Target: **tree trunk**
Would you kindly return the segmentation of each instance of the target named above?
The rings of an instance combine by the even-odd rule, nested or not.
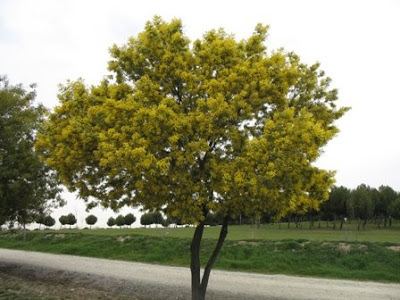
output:
[[[191,244],[191,280],[192,300],[204,300],[208,284],[210,274],[213,266],[221,250],[223,244],[227,235],[228,221],[228,217],[225,217],[221,228],[220,235],[214,250],[209,259],[206,265],[204,271],[202,279],[200,273],[200,245],[204,230],[204,222],[202,222],[196,227]]]
[[[26,225],[24,221],[23,226],[23,240],[26,241]]]
[[[340,226],[340,231],[342,231],[343,227],[344,219],[342,216]]]

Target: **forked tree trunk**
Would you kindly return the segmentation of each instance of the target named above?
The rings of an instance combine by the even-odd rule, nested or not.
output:
[[[204,222],[202,222],[196,227],[191,244],[191,282],[192,300],[204,300],[211,270],[216,260],[224,242],[227,235],[228,223],[228,219],[229,218],[225,217],[222,225],[220,233],[219,238],[213,252],[210,257],[204,269],[203,276],[201,279],[200,272],[200,250],[201,240],[203,235],[204,229]]]

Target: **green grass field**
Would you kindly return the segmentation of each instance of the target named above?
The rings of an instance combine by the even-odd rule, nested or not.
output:
[[[215,267],[221,269],[276,274],[284,274],[323,277],[394,282],[400,282],[400,252],[395,251],[400,244],[400,229],[397,225],[389,229],[369,229],[357,232],[348,227],[342,231],[327,229],[289,229],[275,225],[264,225],[259,228],[246,225],[241,226],[230,226],[228,237]],[[137,229],[107,229],[85,230],[67,229],[58,231],[52,230],[28,232],[24,242],[22,233],[0,233],[0,247],[105,258],[183,266],[189,266],[189,249],[193,228],[139,228]],[[220,227],[206,227],[201,253],[203,263],[213,250]]]
[[[385,242],[400,243],[400,227],[398,223],[389,229],[379,229],[372,227],[369,229],[357,231],[354,227],[355,225],[348,226],[341,230],[333,230],[329,228],[314,229],[310,230],[307,224],[304,224],[303,229],[287,228],[287,224],[282,224],[279,230],[279,225],[276,224],[272,225],[262,225],[258,228],[250,225],[230,225],[228,229],[228,234],[227,239],[235,241],[242,240],[271,240],[294,239],[306,239],[312,241],[354,241]],[[116,236],[123,235],[142,235],[158,237],[192,238],[194,227],[184,228],[159,228],[123,228],[83,230],[71,229],[60,230],[63,233],[78,233],[94,235]],[[204,234],[204,239],[217,239],[219,234],[220,226],[206,227]]]

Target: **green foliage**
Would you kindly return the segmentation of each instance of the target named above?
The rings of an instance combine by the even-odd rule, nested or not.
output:
[[[283,51],[267,52],[265,45],[267,27],[259,25],[248,39],[238,41],[222,30],[210,30],[201,39],[191,42],[183,33],[183,27],[178,19],[167,23],[156,16],[137,36],[130,39],[126,45],[112,47],[109,68],[115,76],[89,89],[82,81],[69,82],[60,89],[59,98],[60,104],[50,116],[39,136],[37,144],[47,164],[56,169],[63,183],[83,199],[96,198],[102,205],[116,209],[125,205],[142,205],[145,210],[156,211],[163,210],[169,216],[178,217],[185,223],[200,223],[210,211],[231,216],[268,212],[281,216],[293,211],[318,208],[320,202],[326,199],[333,180],[333,173],[316,168],[313,164],[320,154],[320,149],[338,132],[333,122],[341,117],[347,108],[336,108],[337,91],[329,87],[330,81],[319,68],[319,64],[309,65],[301,63],[297,55]]]
[[[343,217],[347,215],[347,208],[349,207],[349,203],[351,194],[351,191],[347,188],[343,186],[337,187],[332,187],[328,200],[323,204],[322,211],[327,218],[333,219],[337,217]]]
[[[115,225],[116,225],[116,220],[112,217],[110,217],[107,222],[107,224],[110,228],[111,227]]]
[[[376,208],[377,214],[381,214],[385,216],[386,217],[390,215],[390,208],[393,202],[395,202],[398,197],[397,193],[391,187],[383,185],[379,187],[379,201],[376,206],[378,206]]]
[[[6,78],[0,76],[0,218],[12,222],[16,221],[23,225],[33,222],[39,214],[52,207],[63,204],[59,195],[61,191],[58,185],[58,181],[54,173],[39,160],[37,153],[34,149],[35,135],[45,117],[46,111],[43,105],[34,105],[35,94],[34,85],[29,92],[20,85],[11,86]]]
[[[48,215],[49,216],[45,216],[43,220],[43,224],[47,227],[51,227],[55,225],[55,219]]]
[[[87,224],[91,226],[95,224],[97,221],[97,217],[93,215],[88,215],[90,216],[87,216],[85,220]]]
[[[150,213],[146,213],[142,214],[142,215],[140,219],[140,224],[145,226],[153,224],[154,220],[152,214]]]
[[[131,213],[130,213],[124,216],[124,224],[130,226],[136,221],[136,217]]]
[[[66,216],[67,223],[65,223],[71,226],[76,224],[77,223],[77,219],[76,219],[75,215],[74,215],[71,213]]]
[[[120,227],[125,225],[125,219],[123,215],[118,215],[116,219],[115,220],[115,224]]]
[[[67,216],[65,215],[63,215],[59,217],[59,221],[61,225],[67,225],[69,221]]]
[[[390,204],[389,209],[389,214],[393,217],[397,219],[400,219],[400,195],[399,195],[396,200],[395,200]]]
[[[354,217],[359,218],[364,220],[368,220],[373,214],[374,208],[374,202],[372,198],[371,189],[370,187],[364,184],[360,184],[356,189],[351,192],[351,200],[352,208],[354,213]]]

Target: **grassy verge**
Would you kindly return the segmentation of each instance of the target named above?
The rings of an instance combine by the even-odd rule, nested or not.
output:
[[[394,282],[400,282],[400,253],[387,248],[391,246],[398,246],[399,243],[358,241],[319,241],[302,239],[266,240],[230,240],[226,241],[215,268],[231,270],[257,272],[261,273],[299,275]],[[87,256],[183,266],[189,266],[189,251],[190,239],[160,236],[147,236],[136,234],[127,235],[103,234],[86,231],[67,233],[50,231],[46,232],[29,232],[25,242],[21,234],[15,234],[6,233],[0,234],[0,247],[7,248]],[[215,239],[205,239],[202,244],[202,262],[210,254],[215,244]]]

